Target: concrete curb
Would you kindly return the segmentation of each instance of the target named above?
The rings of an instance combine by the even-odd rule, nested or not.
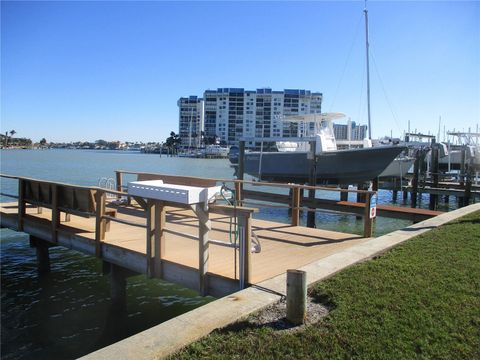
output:
[[[286,273],[241,291],[215,301],[165,322],[140,333],[87,355],[81,359],[107,359],[111,360],[132,359],[145,359],[165,357],[187,345],[207,335],[214,330],[226,326],[247,316],[252,313],[280,300],[282,296],[286,291]],[[403,242],[470,213],[480,210],[480,203],[472,205],[449,212],[377,238],[373,238],[361,244],[356,245],[300,268],[307,272],[307,279],[308,285],[323,280],[352,265],[369,259],[382,253]]]

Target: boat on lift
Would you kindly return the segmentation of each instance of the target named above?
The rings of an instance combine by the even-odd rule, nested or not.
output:
[[[285,141],[276,141],[278,152],[265,152],[259,151],[244,153],[244,172],[261,180],[277,182],[290,182],[305,183],[312,180],[311,172],[315,171],[316,184],[350,184],[370,181],[378,177],[387,167],[405,148],[400,146],[369,147],[338,150],[333,130],[333,120],[346,116],[339,113],[324,113],[322,114],[310,114],[285,117],[284,121],[297,124],[297,129],[303,136]],[[248,141],[255,139],[244,139]]]
[[[315,113],[285,117],[284,121],[296,125],[298,138],[281,140],[277,141],[277,152],[250,152],[244,154],[244,172],[261,180],[287,182],[327,184],[352,184],[370,181],[377,178],[405,148],[401,146],[391,146],[371,147],[370,83],[369,71],[368,11],[365,7],[364,13],[365,17],[366,47],[367,90],[368,130],[367,145],[361,148],[338,150],[333,130],[333,120],[345,117],[342,113]],[[246,139],[246,141],[272,141],[272,138],[266,139]]]

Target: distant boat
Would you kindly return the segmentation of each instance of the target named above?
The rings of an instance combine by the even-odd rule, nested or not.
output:
[[[476,171],[480,171],[480,133],[466,132],[449,132],[448,135],[454,137],[456,140],[456,144],[451,144],[449,141],[446,145],[447,149],[447,154],[439,159],[439,169],[448,171],[453,170],[461,170],[463,148],[465,151],[465,161],[466,165],[472,167]]]
[[[212,144],[214,145],[207,145],[204,150],[204,156],[208,158],[227,158],[229,155],[229,149],[220,145],[216,144]]]

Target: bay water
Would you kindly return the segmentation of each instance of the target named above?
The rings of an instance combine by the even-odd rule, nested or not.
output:
[[[59,247],[50,248],[51,273],[40,277],[37,273],[35,250],[29,246],[28,235],[1,228],[0,232],[1,260],[1,359],[32,359],[44,358],[67,359],[79,357],[160,323],[211,301],[212,297],[202,297],[197,293],[179,286],[143,276],[130,277],[127,281],[127,312],[122,314],[114,313],[110,305],[108,277],[102,276],[102,262],[93,257]],[[1,173],[80,185],[97,185],[100,178],[115,178],[114,170],[122,170],[228,179],[233,179],[233,170],[225,159],[196,159],[171,157],[122,151],[66,150],[0,150]],[[316,221],[319,228],[362,234],[363,222],[350,215],[330,213],[317,213]],[[261,209],[254,217],[289,223],[288,210],[257,203],[252,205]],[[380,235],[407,226],[410,222],[392,219],[376,218],[375,234]],[[1,178],[1,193],[17,194],[17,180]],[[380,190],[378,203],[389,203],[392,193]],[[338,198],[338,192],[319,192],[318,197]],[[5,196],[1,196],[0,202],[13,201]],[[307,222],[303,213],[302,222]]]

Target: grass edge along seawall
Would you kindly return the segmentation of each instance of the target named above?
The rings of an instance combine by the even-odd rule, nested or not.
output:
[[[126,339],[85,356],[84,359],[109,359],[158,358],[168,356],[175,353],[174,357],[211,357],[215,354],[207,350],[214,345],[205,345],[213,336],[218,337],[219,330],[237,321],[244,319],[249,315],[267,306],[280,300],[281,296],[276,292],[285,293],[285,275],[281,275],[262,283],[217,300]],[[475,204],[438,216],[368,241],[364,243],[332,255],[310,264],[300,269],[307,271],[307,280],[309,285],[328,278],[346,268],[374,257],[403,242],[466,215],[480,210],[480,204]],[[178,353],[174,352],[193,342],[193,344]],[[193,351],[196,346],[207,347],[201,350]],[[211,333],[210,336],[196,343],[194,342]],[[261,286],[274,291],[264,291]],[[288,353],[278,354],[288,358]],[[231,357],[240,356],[231,352]],[[219,349],[218,356],[223,352]]]
[[[221,329],[175,354],[172,358],[196,358],[233,357],[288,358],[384,357],[409,358],[416,356],[446,358],[478,358],[480,354],[480,267],[480,210],[417,237],[389,251],[379,258],[352,267],[327,280],[313,285],[309,291],[317,301],[328,302],[331,312],[323,319],[299,332],[282,333],[267,326],[237,330]]]

